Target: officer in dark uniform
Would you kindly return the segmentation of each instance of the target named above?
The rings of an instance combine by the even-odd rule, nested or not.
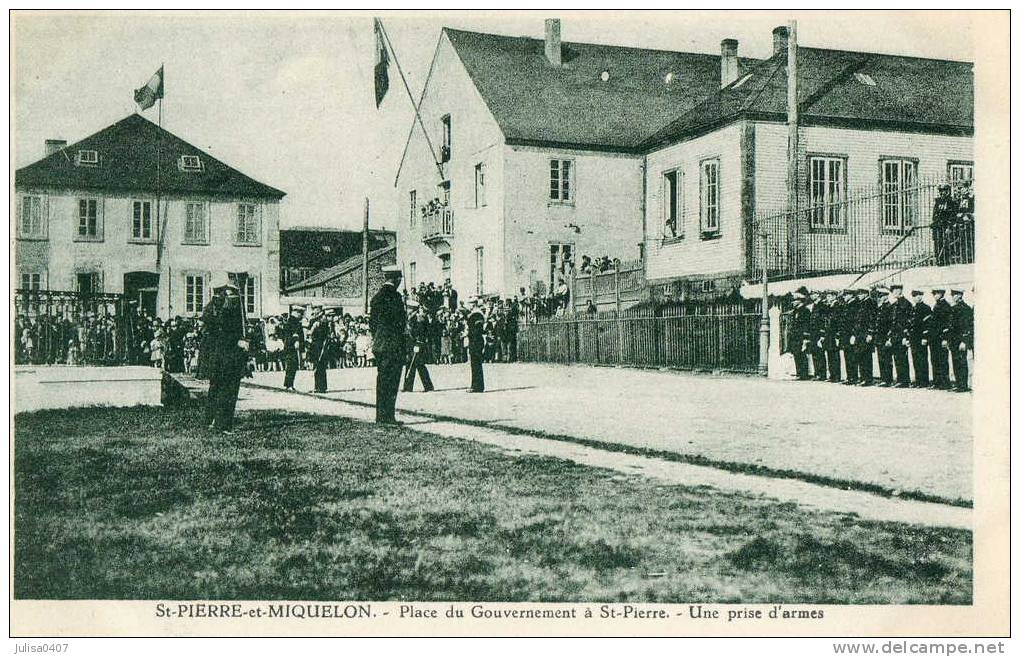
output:
[[[824,341],[823,345],[827,362],[828,382],[839,383],[842,378],[842,364],[840,359],[839,335],[842,322],[842,317],[845,307],[835,290],[826,291],[825,305],[828,310],[824,325]]]
[[[891,387],[894,381],[893,376],[893,368],[891,331],[892,327],[893,309],[889,301],[889,289],[883,286],[875,287],[874,293],[877,305],[874,321],[874,339],[877,349],[880,381],[878,385],[882,387]]]
[[[869,289],[860,287],[857,291],[857,305],[858,309],[852,341],[856,350],[855,357],[858,370],[859,386],[873,386],[874,359],[873,354],[875,346],[875,325],[878,309],[877,302]]]
[[[843,357],[845,364],[846,378],[843,385],[852,385],[858,382],[858,372],[855,349],[852,338],[854,334],[854,326],[858,309],[858,303],[853,289],[844,289],[842,293],[842,299],[840,303],[840,310],[837,323],[837,345]]]
[[[933,289],[932,293],[934,300],[930,321],[929,342],[933,381],[933,388],[945,390],[950,389],[948,348],[949,348],[949,337],[952,321],[952,309],[950,305],[945,299],[945,289]]]
[[[411,353],[405,373],[403,385],[403,392],[412,392],[416,374],[421,379],[424,392],[431,392],[434,388],[425,362],[430,339],[430,324],[426,310],[414,301],[409,301],[407,306],[414,310],[408,321]]]
[[[246,370],[248,344],[245,339],[244,320],[238,289],[230,285],[215,288],[212,298],[203,311],[202,320],[207,333],[201,348],[206,351],[210,382],[206,408],[206,421],[211,430],[218,430],[228,434],[232,431],[236,403],[239,391],[240,381]]]
[[[328,391],[327,372],[329,357],[330,324],[325,320],[322,308],[316,308],[313,312],[312,323],[310,327],[308,358],[313,365],[314,379],[314,393],[324,393]]]
[[[469,345],[468,346],[471,371],[471,385],[470,392],[480,393],[485,391],[483,366],[485,317],[480,308],[479,300],[475,297],[471,302],[471,309],[467,318],[467,325]]]
[[[793,293],[793,306],[789,313],[790,319],[789,348],[793,355],[795,364],[797,380],[809,380],[808,354],[810,350],[812,332],[811,321],[811,312],[807,304],[807,289],[802,286]]]
[[[304,332],[301,321],[304,310],[300,307],[292,307],[290,314],[278,328],[280,338],[283,343],[283,361],[285,374],[284,381],[284,389],[293,391],[296,373],[300,365],[300,355],[304,347]]]
[[[891,324],[889,337],[892,359],[895,366],[895,387],[902,388],[909,388],[911,383],[910,377],[908,348],[910,343],[910,329],[912,320],[913,306],[903,295],[903,286],[899,284],[890,285],[889,304],[892,310]]]
[[[809,352],[813,370],[814,378],[819,381],[825,381],[827,377],[826,350],[826,326],[829,320],[830,309],[820,291],[811,291],[808,307],[811,313],[810,330],[810,339]]]
[[[954,389],[958,392],[969,392],[969,369],[967,359],[969,350],[973,348],[973,310],[964,300],[964,292],[960,290],[951,290],[953,300],[948,345],[951,355],[953,369]]]
[[[376,388],[376,422],[383,424],[398,424],[395,418],[395,404],[400,385],[401,372],[406,355],[405,336],[407,321],[403,298],[397,289],[403,276],[398,266],[383,267],[385,280],[380,289],[372,298],[369,324],[373,339],[372,347],[377,369]]]
[[[955,223],[958,211],[958,205],[952,194],[950,185],[946,184],[938,187],[939,194],[934,203],[932,214],[931,229],[934,250],[935,264],[941,266],[950,264],[950,234]]]
[[[931,338],[930,334],[932,310],[924,301],[922,290],[913,289],[911,293],[913,304],[909,332],[910,352],[914,371],[915,381],[912,387],[923,388],[930,387],[928,348]]]

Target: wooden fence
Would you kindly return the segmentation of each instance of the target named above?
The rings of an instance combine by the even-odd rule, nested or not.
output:
[[[735,314],[690,314],[675,316],[607,316],[583,317],[578,315],[541,321],[521,326],[518,335],[518,358],[527,362],[574,363],[604,365],[626,365],[708,371],[758,372],[760,314],[742,312]]]

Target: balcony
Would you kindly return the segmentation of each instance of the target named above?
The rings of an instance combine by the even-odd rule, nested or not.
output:
[[[423,216],[421,221],[422,239],[423,243],[432,246],[437,246],[443,243],[450,244],[454,235],[454,215],[452,209],[445,207],[440,207],[431,213]]]

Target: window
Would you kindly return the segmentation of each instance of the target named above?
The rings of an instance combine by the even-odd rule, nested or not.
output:
[[[483,247],[478,247],[475,249],[476,257],[476,295],[482,295],[484,290],[484,276],[483,272],[484,268],[484,254]]]
[[[441,163],[448,163],[451,159],[452,139],[452,134],[451,115],[446,115],[441,118],[442,127]]]
[[[700,162],[700,220],[702,233],[718,233],[720,228],[720,203],[719,172],[720,164],[718,159],[711,159]]]
[[[820,230],[833,229],[840,230],[845,228],[845,178],[846,172],[845,157],[810,156],[809,164],[810,228]]]
[[[205,244],[209,242],[208,232],[207,211],[206,204],[201,202],[190,202],[185,204],[185,223],[184,242],[192,244]]]
[[[189,274],[185,276],[185,312],[194,314],[201,313],[203,309],[205,296],[206,284],[206,280],[204,274]]]
[[[181,155],[179,162],[179,166],[182,171],[201,171],[203,167],[199,156],[191,155]]]
[[[882,231],[903,231],[913,226],[918,212],[917,173],[917,161],[908,159],[882,159],[881,164],[881,185],[883,197]]]
[[[664,226],[663,237],[674,238],[683,235],[684,228],[683,213],[683,184],[684,176],[682,171],[674,170],[663,173],[662,192],[662,206]]]
[[[554,289],[561,279],[565,279],[566,267],[567,263],[572,262],[573,248],[573,244],[550,244],[550,262],[549,277],[550,289]]]
[[[245,203],[239,203],[235,235],[235,243],[246,245],[258,245],[260,242],[260,234],[255,204]]]
[[[409,223],[411,228],[415,227],[418,210],[417,205],[417,199],[416,190],[411,190],[409,194]]]
[[[76,159],[76,164],[80,166],[90,166],[94,167],[99,165],[99,161],[98,152],[94,150],[79,150]]]
[[[19,205],[20,215],[18,227],[20,236],[26,238],[45,238],[46,231],[43,214],[44,203],[42,196],[23,196]]]
[[[486,206],[485,187],[485,163],[479,163],[475,165],[474,180],[475,185],[474,192],[475,207],[478,208]]]
[[[99,215],[99,203],[98,199],[79,199],[78,204],[78,225],[77,236],[79,239],[92,240],[99,240],[102,238],[100,230]]]
[[[22,271],[20,274],[20,284],[19,289],[28,290],[38,290],[45,289],[43,272],[35,271]]]
[[[974,167],[973,162],[950,162],[948,165],[948,177],[950,182],[954,183],[973,180]]]
[[[549,195],[550,201],[564,203],[571,203],[573,200],[573,161],[564,159],[552,159],[550,162],[550,190]]]
[[[100,274],[96,271],[89,271],[85,272],[76,272],[76,291],[82,294],[94,294],[102,292],[102,286]]]
[[[133,201],[132,239],[137,240],[149,240],[153,239],[152,205],[150,201]]]
[[[408,285],[412,288],[416,286],[416,263],[410,261],[408,271]]]
[[[256,301],[257,297],[256,280],[255,276],[250,275],[245,278],[243,283],[239,286],[241,298],[244,304],[245,313],[250,317],[255,316],[257,308]]]

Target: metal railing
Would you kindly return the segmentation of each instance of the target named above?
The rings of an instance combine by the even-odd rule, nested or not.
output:
[[[89,294],[67,291],[54,291],[17,289],[14,296],[14,355],[16,364],[51,365],[120,365],[127,361],[127,348],[131,340],[131,324],[125,314],[127,308],[124,296],[119,294]]]
[[[454,215],[452,210],[448,208],[442,208],[435,212],[424,216],[421,221],[422,240],[426,242],[437,239],[447,239],[453,237],[454,229]]]
[[[782,211],[758,216],[749,228],[748,273],[752,280],[760,281],[765,267],[771,279],[832,274],[863,273],[868,271],[972,263],[974,259],[974,229],[973,196],[968,207],[961,204],[962,186],[951,188],[949,197],[943,196],[944,181],[930,181],[891,191],[866,189],[841,202],[815,205],[794,212]]]

